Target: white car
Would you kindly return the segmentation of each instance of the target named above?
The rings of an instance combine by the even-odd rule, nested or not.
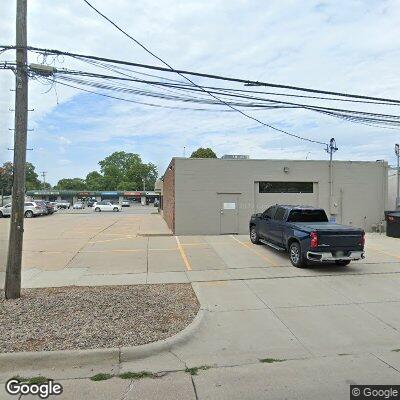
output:
[[[99,201],[101,202],[97,202],[93,207],[93,208],[95,212],[108,211],[118,212],[122,210],[122,209],[121,205],[117,204],[114,204],[109,201]]]
[[[24,214],[25,218],[31,218],[35,216],[38,216],[46,214],[45,213],[44,209],[37,203],[32,201],[33,202],[25,202],[24,205]],[[11,216],[11,202],[3,207],[0,207],[0,217],[7,217]]]
[[[73,209],[83,209],[85,208],[83,203],[81,202],[77,202],[73,204]]]

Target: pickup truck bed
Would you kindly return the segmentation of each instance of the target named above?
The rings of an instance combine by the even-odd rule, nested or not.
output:
[[[254,214],[251,218],[249,226],[251,242],[256,243],[262,242],[278,249],[288,251],[292,264],[297,267],[303,267],[310,263],[316,263],[333,262],[339,265],[347,265],[350,261],[364,258],[364,233],[361,229],[329,222],[324,210],[316,208],[300,206],[283,206],[277,205],[271,207],[261,214]]]

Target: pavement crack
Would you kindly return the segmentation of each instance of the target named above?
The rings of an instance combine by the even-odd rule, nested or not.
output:
[[[191,380],[195,396],[196,400],[198,400],[198,396],[197,391],[194,380],[193,376],[191,376]]]
[[[187,367],[187,366],[186,362],[182,359],[175,353],[171,350],[173,349],[169,349],[169,352],[179,361],[183,364],[186,369]]]
[[[132,379],[129,383],[128,387],[127,388],[123,394],[122,395],[120,399],[121,400],[125,400],[130,391],[132,391],[132,390],[134,386],[134,382]]]
[[[397,372],[400,373],[400,370],[399,370],[381,358],[375,354],[373,353],[369,353],[372,355],[380,361],[389,367],[393,369]]]

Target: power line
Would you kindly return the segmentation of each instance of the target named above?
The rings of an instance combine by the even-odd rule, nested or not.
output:
[[[123,65],[166,72],[178,73],[201,77],[232,82],[247,84],[256,84],[256,86],[262,86],[300,91],[330,95],[368,100],[381,101],[379,102],[393,103],[393,105],[400,105],[400,100],[396,99],[377,97],[339,92],[322,90],[288,85],[276,84],[264,82],[254,81],[247,79],[236,78],[219,75],[191,71],[187,70],[173,69],[163,67],[108,58],[81,54],[62,51],[54,49],[48,49],[29,46],[25,46],[25,48],[30,51],[47,54],[55,54],[67,56],[79,59],[88,59]],[[8,50],[21,48],[21,46],[8,46],[2,45],[1,48]]]
[[[114,26],[114,27],[141,47],[148,53],[165,65],[171,70],[175,72],[192,84],[207,93],[212,97],[234,110],[246,117],[253,120],[266,127],[268,127],[274,130],[287,135],[301,140],[323,145],[327,147],[327,143],[322,142],[303,137],[286,131],[282,129],[277,128],[254,117],[231,105],[226,102],[205,89],[198,85],[193,81],[182,73],[178,72],[169,64],[161,58],[156,55],[145,46],[121,28],[119,26],[93,6],[91,3],[86,0],[83,0],[88,6],[92,8],[95,12],[101,16]]]
[[[299,108],[325,114],[332,117],[344,119],[353,122],[362,122],[387,124],[396,125],[400,124],[400,117],[392,114],[373,113],[357,110],[352,110],[318,106],[319,105],[296,103],[260,97],[238,94],[233,89],[226,92],[221,88],[215,88],[216,90],[210,90],[211,93],[220,95],[228,98],[231,105],[256,109],[270,108]],[[116,91],[133,93],[146,96],[157,97],[168,100],[174,100],[187,102],[192,101],[197,103],[210,104],[220,104],[220,102],[210,101],[194,96],[177,96],[172,92],[173,96],[162,94],[157,92],[140,89],[135,87],[131,90],[129,86],[119,86],[114,83],[110,84],[99,83],[76,78],[77,76],[90,77],[98,79],[104,78],[105,80],[130,81],[163,88],[164,86],[175,89],[186,91],[194,91],[198,93],[200,90],[192,86],[172,84],[164,82],[144,80],[143,79],[119,77],[101,74],[97,74],[86,72],[76,71],[60,70],[63,79],[77,83],[99,88]],[[262,103],[237,102],[233,103],[232,98],[261,101]]]

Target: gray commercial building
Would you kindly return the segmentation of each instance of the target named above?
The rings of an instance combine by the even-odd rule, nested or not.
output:
[[[333,161],[331,175],[329,161],[295,160],[205,159],[173,158],[164,175],[162,198],[163,217],[174,233],[180,235],[207,234],[211,235],[237,233],[242,234],[247,233],[250,215],[256,212],[261,212],[273,204],[311,205],[324,208],[332,221],[362,228],[368,231],[382,223],[388,200],[388,164],[383,161],[372,162],[354,161]]]

